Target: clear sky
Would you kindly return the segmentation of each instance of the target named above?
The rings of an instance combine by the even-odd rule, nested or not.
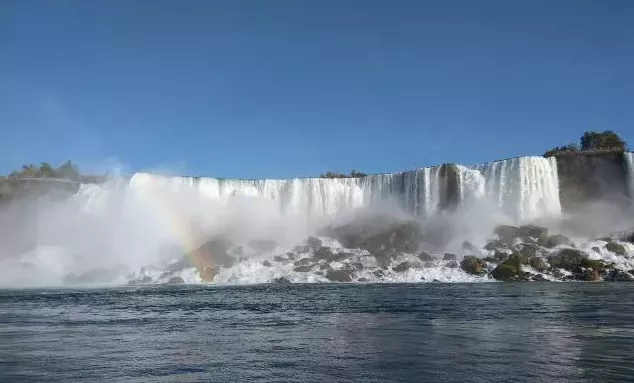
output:
[[[280,178],[315,175],[325,171],[388,172],[447,162],[471,164],[521,155],[540,154],[551,147],[577,141],[584,130],[614,129],[634,147],[634,0],[477,0],[400,1],[340,0],[212,0],[58,1],[1,0],[0,11],[0,172],[7,172],[25,163],[75,161],[86,170],[122,163],[127,171],[162,168],[192,175],[250,178]]]

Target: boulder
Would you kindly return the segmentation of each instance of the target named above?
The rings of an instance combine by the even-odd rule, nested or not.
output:
[[[510,281],[514,281],[518,279],[521,271],[518,265],[512,262],[505,261],[499,265],[491,272],[491,276],[497,280],[506,282]]]
[[[220,269],[220,267],[216,266],[206,266],[200,271],[200,276],[203,282],[212,282],[214,278],[218,273]]]
[[[352,274],[353,274],[351,270],[334,270],[330,269],[326,274],[325,277],[329,280],[333,282],[351,282],[352,280]]]
[[[322,247],[322,241],[318,238],[310,236],[306,241],[306,245],[311,249],[314,251],[316,251]]]
[[[608,242],[605,246],[606,249],[618,255],[624,255],[626,254],[626,250],[624,246],[616,242]]]
[[[485,261],[481,259],[474,256],[465,256],[460,264],[461,269],[467,273],[475,275],[480,275],[486,272],[486,267],[487,265]]]
[[[273,260],[276,262],[280,263],[284,263],[290,260],[281,256],[274,256]]]
[[[311,271],[313,266],[311,265],[301,265],[299,266],[295,266],[293,269],[293,271],[298,272],[307,272]]]
[[[406,262],[402,262],[392,268],[392,270],[398,273],[404,272],[410,269],[412,266],[409,262],[405,261]]]
[[[534,225],[525,225],[519,227],[517,231],[517,236],[525,240],[531,238],[538,240],[545,240],[548,236],[548,229],[546,228]]]
[[[547,248],[553,248],[557,246],[563,246],[561,245],[567,246],[571,244],[572,243],[569,238],[563,235],[559,234],[554,234],[556,235],[551,235],[546,238],[545,240],[540,243],[543,246]]]
[[[436,259],[433,256],[428,253],[424,251],[423,251],[419,253],[418,257],[421,261],[426,262],[432,262]]]
[[[171,277],[166,283],[167,284],[184,284],[185,282],[182,278],[178,276],[173,276],[175,277]]]
[[[458,257],[454,254],[450,253],[445,253],[443,256],[443,260],[446,261],[450,261],[458,259],[456,258]]]
[[[266,267],[270,267],[272,266],[271,262],[270,262],[267,260],[266,260],[262,262],[262,265]]]
[[[494,230],[495,235],[497,235],[498,239],[504,244],[511,245],[518,236],[518,232],[519,228],[515,226],[507,225],[498,225]]]
[[[627,272],[622,270],[612,270],[608,275],[605,280],[616,281],[634,281],[634,276]]]
[[[290,284],[291,282],[290,280],[284,277],[278,277],[273,280],[273,283],[280,284]]]
[[[302,258],[292,264],[295,266],[293,267],[307,266],[311,266],[314,264],[314,260],[313,260],[310,258]]]
[[[318,260],[323,260],[327,261],[327,262],[331,260],[333,256],[333,254],[330,248],[321,246],[318,250],[317,249],[314,253],[313,257]]]
[[[543,272],[547,269],[547,265],[543,258],[541,257],[533,257],[529,259],[529,265],[534,269],[538,271]]]
[[[375,270],[373,273],[374,276],[380,279],[382,279],[386,276],[385,275],[383,271],[384,270]]]
[[[413,253],[418,250],[421,240],[421,229],[419,224],[415,221],[406,221],[396,222],[385,217],[377,217],[378,222],[374,225],[353,223],[335,228],[330,228],[329,231],[344,247],[351,248],[357,248],[367,250],[373,255],[386,253]]]

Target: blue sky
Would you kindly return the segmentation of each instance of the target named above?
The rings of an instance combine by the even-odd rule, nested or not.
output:
[[[534,0],[528,1],[453,0],[433,1],[300,0],[76,1],[0,1],[0,136],[4,144],[0,154],[0,172],[7,172],[25,163],[60,162],[70,158],[89,171],[123,163],[125,171],[163,169],[194,175],[251,178],[281,178],[355,169],[373,173],[402,170],[445,162],[472,164],[520,155],[539,154],[551,147],[576,141],[585,130],[613,129],[634,146],[634,1]]]

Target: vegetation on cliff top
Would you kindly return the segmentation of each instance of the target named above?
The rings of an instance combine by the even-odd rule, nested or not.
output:
[[[351,170],[353,171],[349,174],[336,173],[332,172],[327,172],[320,175],[319,178],[361,178],[367,176],[367,174],[366,173],[358,172],[354,170]]]
[[[593,131],[586,131],[580,139],[580,144],[570,144],[560,147],[556,147],[545,152],[544,157],[548,157],[568,154],[594,152],[623,152],[628,150],[627,143],[617,134],[609,129],[601,132]]]

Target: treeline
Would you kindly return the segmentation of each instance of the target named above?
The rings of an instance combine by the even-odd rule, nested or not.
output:
[[[42,162],[39,166],[31,164],[23,165],[21,169],[12,172],[5,178],[9,180],[18,179],[40,178],[66,180],[84,182],[99,182],[104,180],[105,176],[89,175],[82,175],[79,170],[78,166],[69,161],[67,161],[58,167],[51,166],[48,162]]]
[[[352,170],[350,174],[336,173],[332,172],[328,172],[324,173],[319,176],[321,178],[359,178],[367,176],[367,174],[366,173],[358,172],[354,170]]]
[[[593,131],[586,131],[581,138],[579,144],[574,143],[559,147],[556,147],[545,152],[543,157],[548,157],[583,152],[623,152],[628,150],[628,146],[624,140],[614,132],[610,130],[606,130],[601,132]]]

